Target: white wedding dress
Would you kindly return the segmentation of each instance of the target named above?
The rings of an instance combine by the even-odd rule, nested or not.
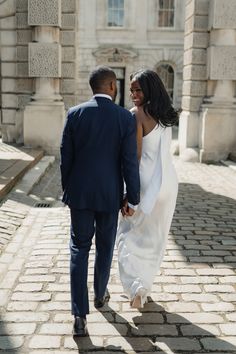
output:
[[[170,150],[172,127],[163,128],[157,125],[149,134],[143,137],[142,144],[142,153],[140,163],[140,176],[141,188],[140,203],[135,214],[131,217],[121,217],[119,223],[117,238],[118,259],[120,278],[125,291],[132,300],[137,293],[141,293],[143,302],[145,302],[147,296],[151,291],[152,284],[159,268],[164,255],[169,231],[175,208],[178,188],[178,184],[176,172],[172,162]]]

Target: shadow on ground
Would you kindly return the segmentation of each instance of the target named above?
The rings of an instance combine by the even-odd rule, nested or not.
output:
[[[177,204],[170,233],[172,235],[171,239],[175,242],[186,263],[202,263],[209,267],[223,267],[234,268],[236,265],[236,200],[222,195],[211,193],[202,189],[199,185],[195,184],[180,183]]]
[[[158,353],[164,353],[171,351],[174,353],[185,353],[189,352],[200,353],[208,353],[218,351],[221,353],[236,353],[236,346],[232,345],[224,340],[218,338],[213,334],[190,322],[183,317],[177,314],[168,312],[149,298],[149,301],[145,308],[141,310],[139,315],[133,317],[134,326],[123,317],[108,306],[109,312],[113,314],[114,321],[110,321],[110,317],[107,316],[108,312],[100,311],[103,315],[116,329],[119,333],[119,323],[126,324],[128,330],[126,336],[121,335],[130,346],[129,350],[138,351],[158,351]],[[164,322],[160,324],[160,315],[163,316]],[[109,345],[106,349],[113,349]],[[172,323],[167,321],[172,318]]]
[[[3,322],[2,321],[0,316],[0,352],[3,353],[8,353],[17,354],[18,352],[18,347],[19,347],[23,344],[23,340],[22,336],[13,335],[9,333],[9,329],[7,329],[7,325]],[[14,328],[14,323],[13,326]]]

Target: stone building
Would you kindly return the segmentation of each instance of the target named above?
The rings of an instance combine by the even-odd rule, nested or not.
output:
[[[145,1],[141,0],[83,0],[79,2],[78,17],[78,32],[76,40],[76,47],[78,51],[77,61],[76,84],[77,95],[82,100],[86,100],[91,94],[87,82],[88,73],[97,65],[104,64],[111,66],[117,73],[119,88],[118,103],[129,108],[131,104],[129,97],[129,77],[131,73],[141,68],[149,68],[158,71],[163,79],[175,105],[181,107],[182,85],[183,51],[184,25],[184,8],[185,0],[149,0]]]
[[[203,162],[216,161],[230,157],[234,158],[236,150],[236,84],[236,0],[188,0],[186,4],[185,19],[185,33],[184,48],[183,91],[182,106],[183,112],[180,120],[179,141],[180,154],[184,159]]]
[[[91,95],[91,91],[88,85],[88,74],[97,64],[105,64],[114,68],[117,74],[119,87],[118,103],[129,108],[131,103],[129,99],[129,74],[137,69],[147,67],[158,71],[166,83],[169,92],[176,106],[181,105],[183,55],[184,1],[180,0],[161,1],[157,0],[46,0],[0,0],[1,90],[1,127],[3,140],[7,142],[22,142],[26,145],[41,146],[48,152],[55,153],[58,149],[65,111],[68,107],[88,99]]]
[[[236,0],[4,0],[0,0],[0,95],[1,133],[4,141],[23,143],[27,146],[42,146],[47,153],[58,153],[66,108],[88,99],[92,95],[88,83],[88,74],[97,64],[105,64],[114,68],[118,76],[119,92],[116,102],[129,108],[131,104],[129,97],[129,74],[140,68],[151,68],[160,74],[176,107],[183,107],[179,127],[179,143],[180,155],[183,159],[199,161],[218,161],[232,155],[236,149],[235,83],[236,77]]]
[[[27,146],[42,146],[47,153],[58,153],[59,146],[65,117],[65,107],[75,103],[75,65],[75,44],[77,0],[0,0],[0,28],[1,90],[1,127],[2,137],[5,142],[22,142]]]

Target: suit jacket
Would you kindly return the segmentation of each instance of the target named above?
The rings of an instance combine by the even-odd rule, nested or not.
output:
[[[72,208],[109,212],[117,211],[122,205],[124,180],[126,184],[128,202],[134,205],[139,203],[140,184],[136,140],[136,124],[135,119],[129,111],[115,104],[107,98],[103,97],[94,97],[89,101],[72,108],[68,111],[67,119],[64,129],[61,146],[61,171],[63,194],[63,202]]]

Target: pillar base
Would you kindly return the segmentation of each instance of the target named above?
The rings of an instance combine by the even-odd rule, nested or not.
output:
[[[201,124],[200,141],[200,162],[216,162],[222,160],[227,159],[230,153],[236,150],[236,108],[232,105],[223,107],[217,104],[213,103],[211,106],[203,105],[202,110],[200,117]]]
[[[184,161],[191,162],[199,162],[199,150],[196,148],[187,148],[183,150],[182,151],[180,155],[180,159]]]
[[[198,162],[199,160],[198,140],[199,124],[199,116],[197,112],[183,111],[181,114],[179,122],[179,134],[178,138],[179,142],[179,152],[180,158],[184,161],[194,162]]]
[[[198,133],[199,117],[197,112],[185,111],[183,111],[180,116],[179,123],[179,134],[178,138],[179,140],[180,152],[185,149],[188,148],[194,148],[198,146]]]
[[[23,129],[24,143],[26,146],[35,147],[40,147],[48,154],[59,156],[60,145],[65,118],[65,110],[64,103],[60,102],[55,102],[51,104],[47,103],[43,105],[36,102],[27,105],[24,112],[24,125]]]

